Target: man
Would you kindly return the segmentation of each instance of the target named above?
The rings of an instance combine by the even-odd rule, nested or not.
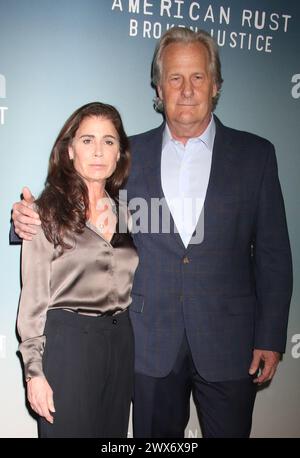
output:
[[[217,48],[212,38],[205,31],[195,33],[187,29],[175,28],[165,33],[158,44],[153,61],[153,82],[157,90],[159,106],[163,106],[165,121],[159,128],[131,138],[133,165],[127,187],[129,203],[135,196],[145,199],[150,207],[154,198],[165,198],[172,214],[172,232],[166,234],[161,227],[159,233],[141,232],[133,234],[140,258],[132,293],[131,317],[135,334],[136,370],[133,416],[135,437],[182,437],[189,418],[189,399],[192,391],[204,437],[249,437],[257,385],[272,379],[280,358],[285,349],[287,321],[292,287],[291,256],[283,201],[278,177],[274,148],[268,141],[253,135],[227,128],[212,114],[222,86],[221,68]],[[28,202],[15,204],[13,214],[16,231],[21,237],[30,236],[36,217],[29,207],[31,198],[30,192],[26,190]],[[185,200],[205,202],[203,208],[197,204],[188,225],[183,220],[182,204]],[[203,236],[194,244],[194,237],[200,230],[203,221]]]

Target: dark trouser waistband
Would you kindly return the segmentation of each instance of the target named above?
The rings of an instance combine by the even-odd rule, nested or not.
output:
[[[49,309],[47,315],[47,321],[53,323],[59,323],[74,327],[80,329],[98,330],[101,329],[110,329],[113,327],[128,326],[130,322],[128,308],[123,312],[116,314],[112,316],[110,315],[90,316],[77,313],[73,313],[70,311],[62,309]]]

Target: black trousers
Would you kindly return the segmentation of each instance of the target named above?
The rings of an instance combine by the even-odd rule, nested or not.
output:
[[[252,415],[256,394],[256,387],[251,376],[239,380],[220,382],[207,382],[196,371],[186,337],[184,337],[174,368],[168,376],[161,378],[152,377],[142,374],[136,374],[135,379],[133,413],[133,437],[154,438],[184,438],[184,431],[189,421],[190,409],[190,396],[192,392],[200,424],[203,437],[211,438],[222,437],[245,438],[250,436],[252,420]]]
[[[44,438],[77,437],[101,438],[110,437],[127,437],[130,406],[133,386],[134,349],[132,328],[127,311],[114,316],[104,316],[100,317],[81,315],[62,310],[50,310],[48,314],[45,328],[46,342],[45,351],[43,357],[43,366],[46,377],[54,393],[54,403],[56,411],[53,426],[43,418],[39,418],[39,436]]]

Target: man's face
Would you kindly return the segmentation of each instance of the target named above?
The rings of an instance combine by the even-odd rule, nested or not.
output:
[[[179,43],[172,43],[166,47],[162,55],[162,73],[160,83],[157,88],[160,97],[163,101],[166,118],[170,129],[173,136],[180,140],[186,139],[189,137],[198,136],[203,133],[210,121],[212,106],[212,98],[216,95],[217,91],[216,85],[213,81],[212,76],[209,70],[209,57],[208,52],[202,44],[198,43],[185,44]]]

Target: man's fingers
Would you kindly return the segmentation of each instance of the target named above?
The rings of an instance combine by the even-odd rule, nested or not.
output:
[[[23,187],[22,192],[23,196],[25,201],[29,203],[33,203],[34,202],[34,198],[31,193],[30,189],[27,187]]]
[[[256,378],[254,379],[254,383],[262,384],[263,383],[268,381],[272,379],[276,371],[276,366],[265,366],[262,371],[260,375]]]
[[[14,204],[13,209],[13,218],[20,222],[20,218],[25,217],[29,217],[33,220],[31,224],[40,224],[39,220],[39,216],[38,213],[33,210],[28,204],[24,205],[23,200],[22,203],[20,203]]]
[[[257,371],[259,367],[260,361],[260,356],[254,353],[253,359],[252,360],[251,365],[249,369],[249,373],[250,375],[254,375]]]
[[[249,374],[252,375],[254,375],[257,371],[259,367],[259,362],[257,362],[253,361],[249,370]]]
[[[26,240],[28,239],[32,240],[32,235],[35,235],[37,232],[34,226],[31,226],[23,224],[17,224],[15,227],[15,231],[19,237],[20,237]]]
[[[16,234],[22,239],[27,241],[31,241],[33,240],[33,236],[27,234],[27,233],[20,231],[19,232],[16,228],[15,230]]]
[[[37,220],[32,218],[28,216],[19,215],[18,218],[15,223],[15,227],[19,227],[20,228],[26,232],[27,232],[27,230],[26,226],[31,226],[32,229],[37,230],[36,226],[41,224]],[[22,227],[23,226],[25,227]]]
[[[254,379],[254,383],[261,384],[272,379],[276,371],[280,358],[280,353],[275,351],[271,351],[258,349],[254,349],[253,353],[253,357],[249,371],[249,375],[254,375],[256,371],[262,363],[263,367],[259,375]]]
[[[26,202],[24,199],[20,201],[14,203],[12,209],[16,212],[20,211],[22,214],[22,208],[24,207],[28,208],[32,208],[32,203],[30,203]]]
[[[23,200],[14,204],[13,207],[12,217],[15,229],[16,234],[21,238],[28,241],[32,240],[32,235],[37,234],[36,226],[42,225],[41,224],[38,213],[32,209],[32,204]],[[28,189],[27,196],[29,200],[29,193],[32,198],[30,191]]]
[[[253,382],[257,384],[261,384],[265,382],[267,379],[266,375],[262,372],[258,377],[253,380]]]

